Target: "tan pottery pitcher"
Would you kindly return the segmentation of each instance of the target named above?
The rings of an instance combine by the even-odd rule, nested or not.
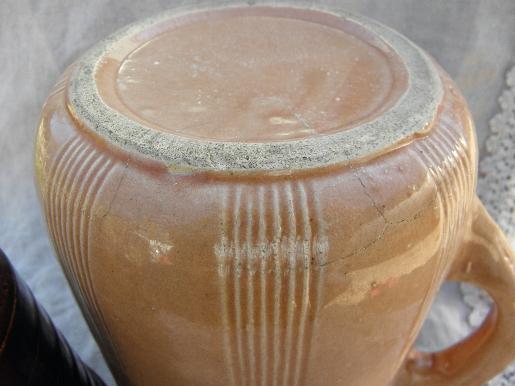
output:
[[[179,8],[128,27],[97,45],[71,66],[46,102],[37,136],[36,162],[38,186],[50,234],[67,278],[120,386],[334,386],[481,385],[515,358],[515,260],[506,240],[476,197],[477,154],[474,127],[464,99],[444,71],[427,54],[397,32],[373,21],[335,9],[297,5],[250,5],[227,1]],[[471,282],[488,291],[496,303],[482,327],[467,339],[441,352],[423,354],[410,350],[441,282],[453,279]]]

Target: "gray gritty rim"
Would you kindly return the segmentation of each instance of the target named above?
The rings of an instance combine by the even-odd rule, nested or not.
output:
[[[136,152],[150,158],[164,162],[168,167],[178,170],[245,171],[282,171],[323,167],[347,163],[385,152],[418,133],[427,130],[427,126],[433,121],[443,94],[443,88],[437,69],[429,57],[413,43],[397,32],[372,20],[340,10],[312,4],[259,2],[259,5],[296,8],[325,12],[353,22],[379,36],[402,59],[408,74],[408,87],[392,107],[374,119],[349,129],[334,133],[296,140],[262,143],[219,142],[183,137],[170,133],[159,131],[134,121],[104,103],[98,91],[95,79],[96,68],[101,60],[120,40],[168,19],[202,11],[231,7],[250,7],[251,5],[237,1],[218,1],[171,9],[164,13],[127,26],[94,46],[79,61],[70,79],[68,94],[70,111],[77,119],[112,143],[130,152]]]

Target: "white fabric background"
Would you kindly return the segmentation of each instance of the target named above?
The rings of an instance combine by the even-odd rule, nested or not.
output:
[[[79,354],[113,386],[113,381],[75,303],[48,241],[33,183],[33,141],[40,110],[46,96],[64,68],[96,41],[126,24],[187,1],[159,0],[120,1],[100,0],[0,0],[0,244],[42,304]],[[484,145],[489,132],[488,120],[499,111],[497,98],[505,84],[504,75],[515,55],[515,0],[396,0],[384,1],[362,0],[320,1],[335,4],[377,19],[402,32],[432,54],[457,82],[466,96],[474,115],[482,155],[488,155]],[[450,284],[442,291],[418,341],[425,348],[439,348],[466,335],[470,329],[468,318],[471,311],[470,303],[463,302],[460,286]],[[505,196],[496,205],[509,213],[514,198]],[[506,231],[515,236],[515,228],[510,228],[509,220]],[[508,380],[502,385],[515,385]]]

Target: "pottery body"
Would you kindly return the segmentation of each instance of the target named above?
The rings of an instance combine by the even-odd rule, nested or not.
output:
[[[50,234],[63,268],[84,313],[120,385],[286,385],[388,385],[395,377],[414,341],[437,290],[448,275],[473,222],[476,204],[475,189],[477,153],[473,126],[465,102],[450,79],[435,65],[442,91],[433,118],[425,127],[387,148],[352,160],[311,167],[255,169],[185,167],[122,146],[85,123],[70,101],[70,79],[77,70],[77,64],[69,69],[46,103],[37,137],[37,179]]]

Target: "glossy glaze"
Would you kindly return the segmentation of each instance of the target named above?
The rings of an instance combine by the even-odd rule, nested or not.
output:
[[[181,135],[214,140],[246,142],[296,139],[346,129],[365,119],[369,120],[392,104],[401,94],[405,82],[402,65],[394,53],[386,47],[379,48],[341,29],[318,23],[283,17],[263,16],[206,18],[167,29],[133,51],[118,64],[115,108],[119,103],[124,111],[129,110],[142,121],[160,130],[171,131]],[[105,101],[110,104],[110,98],[104,94]]]
[[[185,167],[143,152],[139,153],[83,122],[68,96],[69,71],[46,102],[38,134],[36,158],[38,183],[49,229],[64,270],[119,383],[126,385],[271,385],[351,385],[355,386],[388,385],[397,373],[418,332],[436,291],[445,279],[471,228],[475,206],[476,151],[473,125],[464,100],[444,71],[437,70],[443,92],[432,120],[401,141],[380,152],[370,150],[368,156],[312,168],[308,162],[292,170],[258,167],[242,169]],[[104,76],[96,78],[103,91],[116,87],[115,79]],[[209,133],[210,138],[234,139],[232,127],[225,131]],[[492,366],[484,366],[484,372],[474,377],[479,383],[491,374]],[[258,135],[260,141],[275,141],[268,129]],[[139,89],[132,89],[135,104],[144,93]],[[397,381],[406,383],[417,370]],[[242,142],[257,138],[253,130]],[[101,66],[117,68],[112,62],[104,61]],[[203,131],[186,134],[203,137]],[[268,15],[271,8],[261,9]]]
[[[90,369],[77,355],[70,346],[59,330],[55,327],[47,313],[37,301],[26,284],[14,269],[8,259],[0,248],[0,386],[65,386],[69,385],[80,386],[106,386],[99,376]]]

